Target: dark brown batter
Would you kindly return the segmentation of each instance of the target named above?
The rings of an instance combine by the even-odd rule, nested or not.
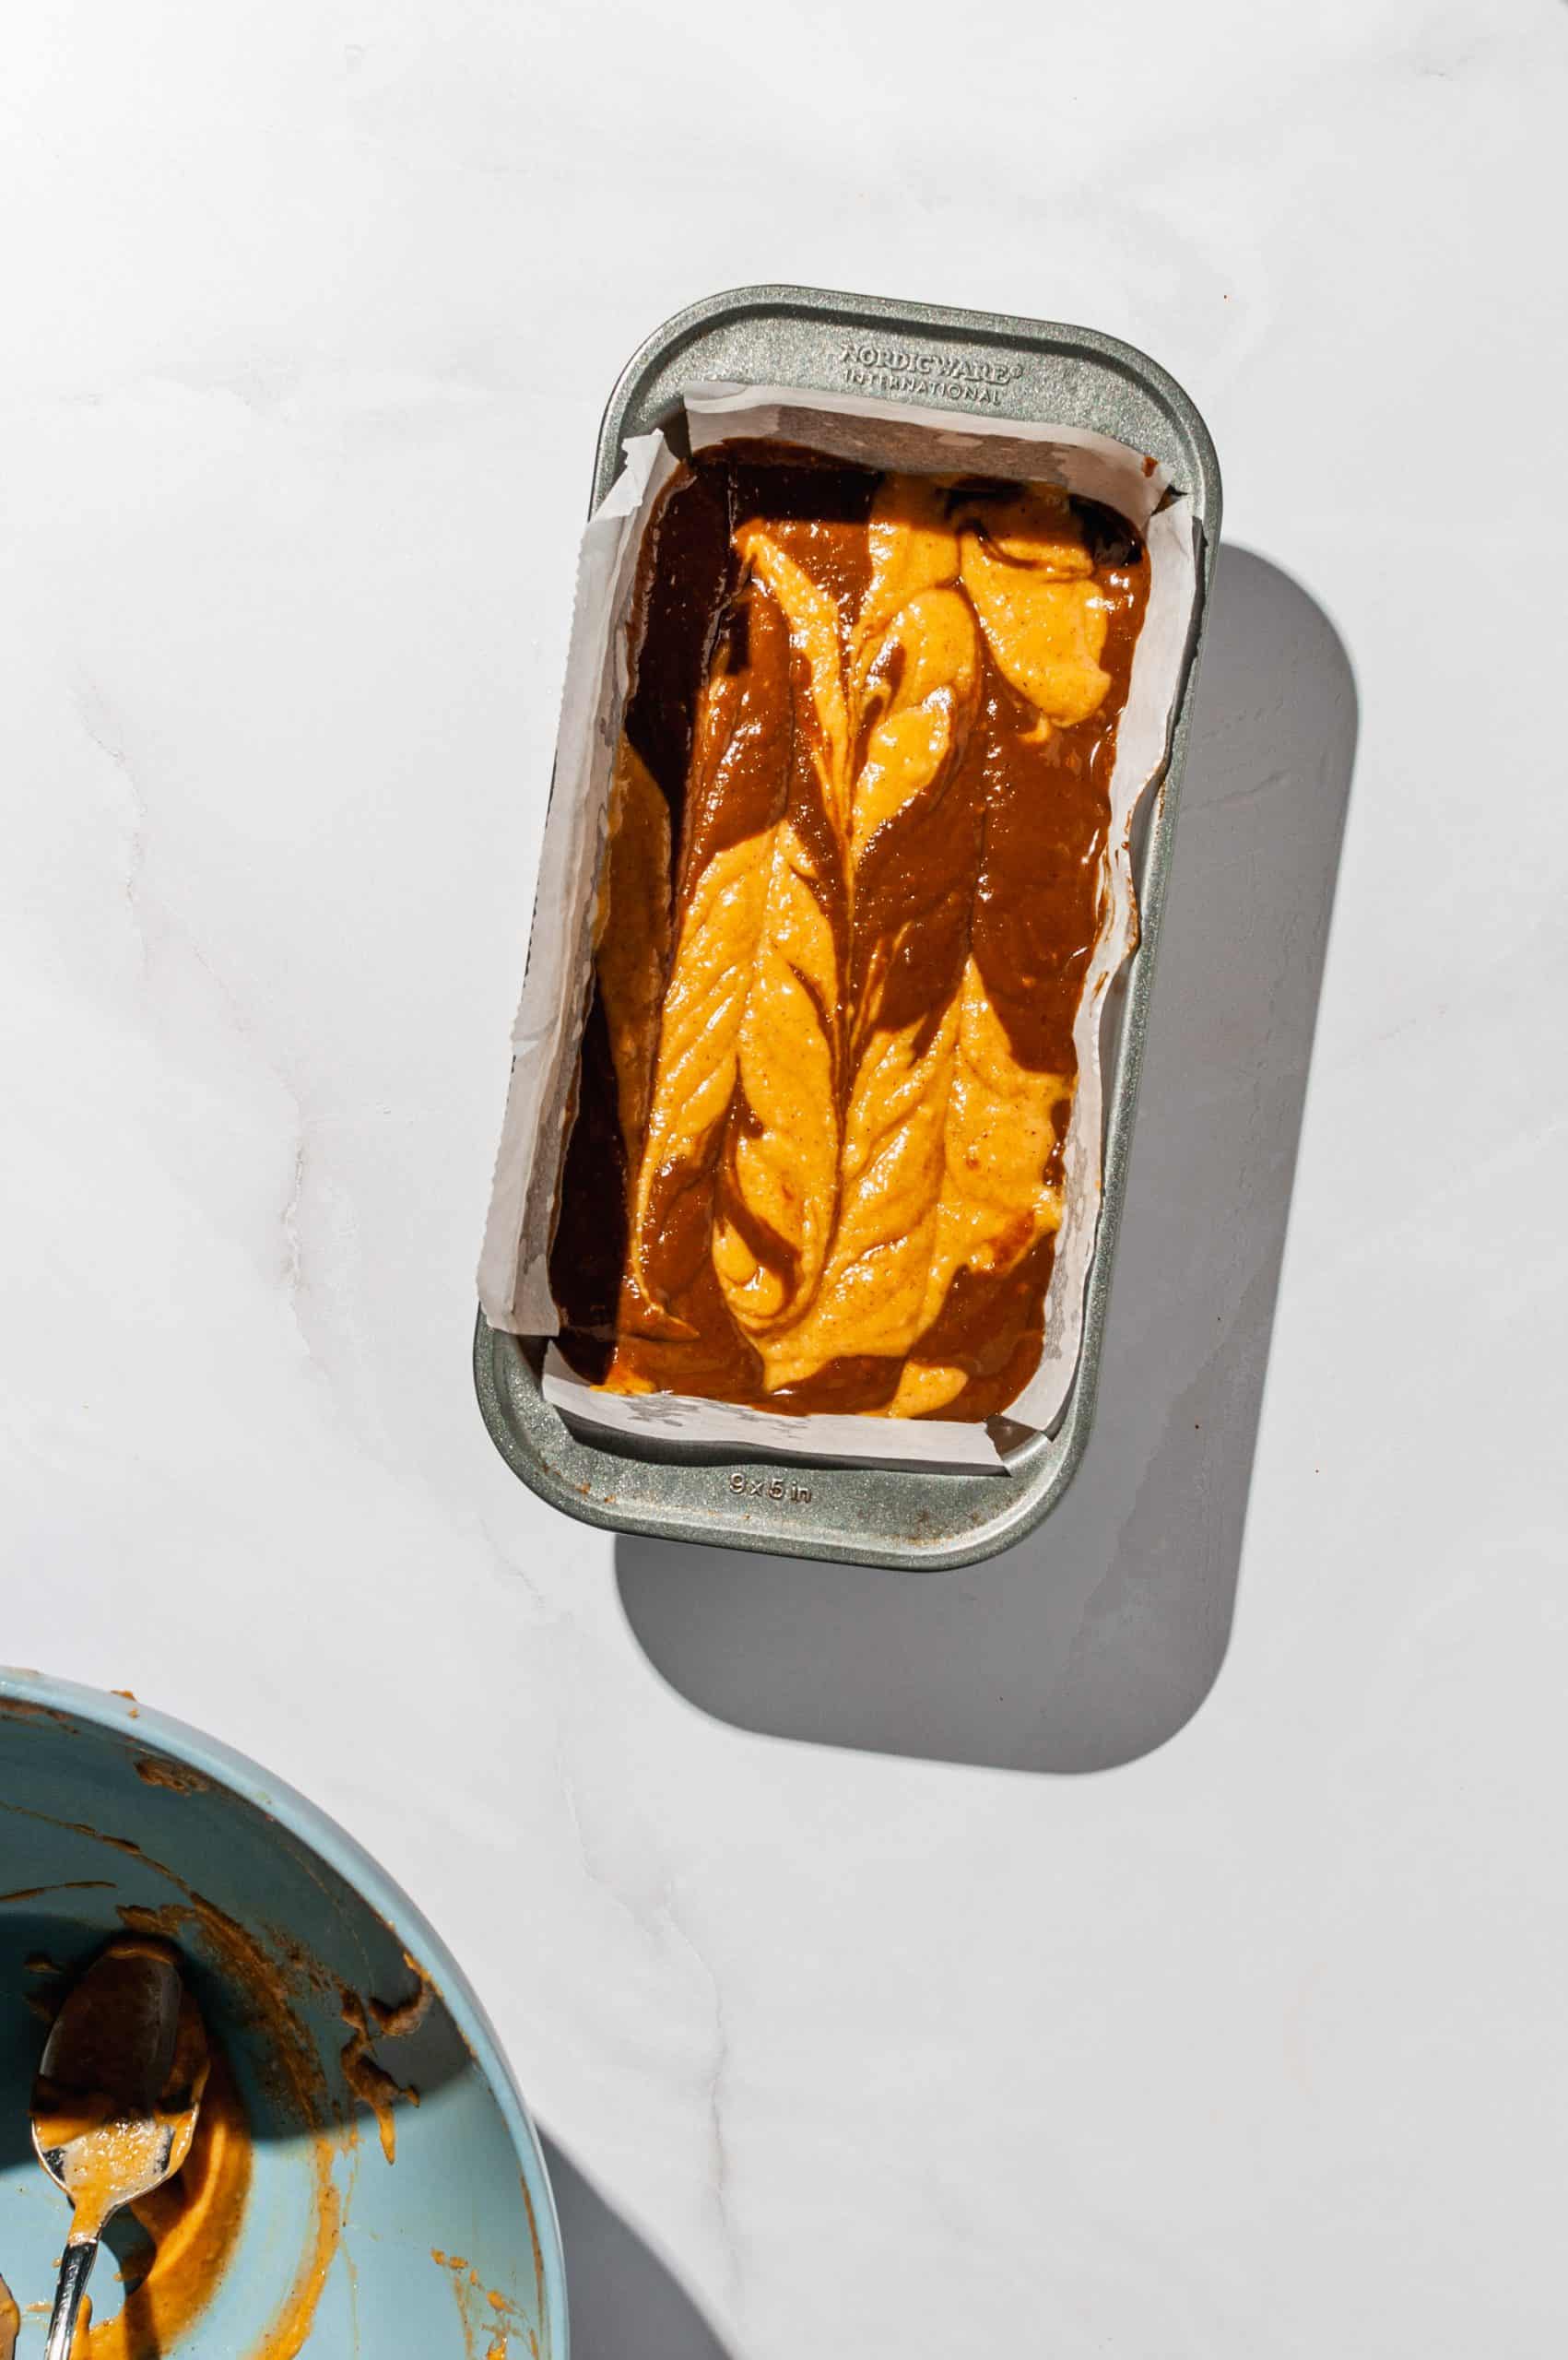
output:
[[[567,1356],[583,1374],[619,1390],[667,1389],[798,1412],[827,1410],[980,1419],[1007,1407],[1036,1367],[1059,1216],[1061,1149],[1077,1080],[1073,1020],[1102,917],[1111,763],[1148,591],[1148,558],[1135,531],[1112,512],[1040,487],[889,477],[776,447],[728,444],[683,470],[649,529],[630,626],[632,671],[601,892],[596,964],[550,1267]]]

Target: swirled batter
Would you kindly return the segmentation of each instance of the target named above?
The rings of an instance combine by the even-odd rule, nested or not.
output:
[[[1119,515],[1047,487],[883,475],[777,447],[726,444],[678,477],[648,532],[630,629],[632,685],[618,754],[597,915],[595,974],[550,1266],[568,1358],[593,1379],[620,1391],[664,1389],[785,1410],[981,1419],[1007,1407],[1036,1366],[1062,1200],[1061,1151],[1077,1083],[1073,1021],[1103,910],[1110,772],[1149,581],[1143,544]]]

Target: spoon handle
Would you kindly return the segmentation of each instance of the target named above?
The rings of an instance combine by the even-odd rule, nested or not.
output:
[[[99,2239],[95,2237],[71,2242],[65,2246],[43,2360],[70,2360],[78,2309],[98,2252]]]

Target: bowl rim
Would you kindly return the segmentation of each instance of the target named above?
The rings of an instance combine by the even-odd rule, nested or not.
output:
[[[564,2260],[556,2202],[539,2137],[494,2026],[457,1959],[415,1902],[344,1826],[296,1788],[218,1739],[147,1703],[33,1670],[0,1664],[0,1714],[7,1702],[45,1708],[168,1752],[283,1827],[331,1867],[361,1897],[427,1971],[498,2103],[518,2160],[525,2201],[533,2217],[552,2341],[549,2360],[569,2360],[570,2334]]]

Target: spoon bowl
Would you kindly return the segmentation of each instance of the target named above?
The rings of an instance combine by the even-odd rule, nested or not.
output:
[[[51,2028],[31,2094],[31,2133],[38,2159],[72,2204],[72,2215],[44,2360],[62,2360],[71,2350],[77,2316],[104,2227],[118,2211],[149,2196],[180,2170],[190,2152],[209,2064],[205,2027],[170,1945],[134,1934],[112,1941],[71,1988]]]

